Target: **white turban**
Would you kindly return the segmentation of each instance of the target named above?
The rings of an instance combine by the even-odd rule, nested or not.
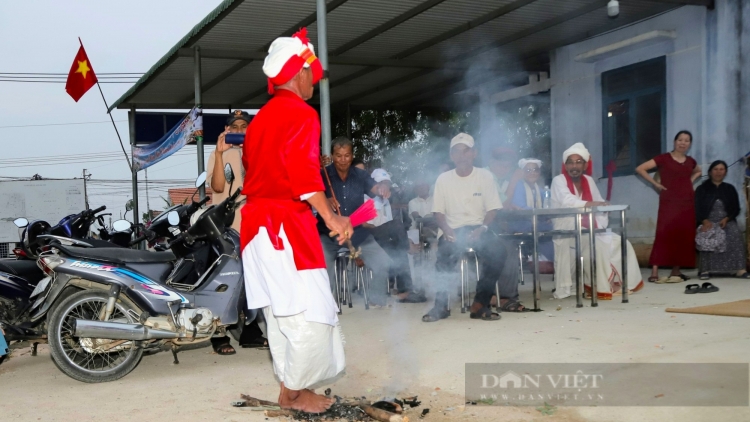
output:
[[[460,133],[453,138],[452,139],[450,145],[450,149],[454,146],[459,144],[463,144],[469,147],[469,148],[473,148],[475,144],[474,138],[470,135],[466,133]]]
[[[519,160],[518,165],[520,169],[524,169],[527,164],[536,164],[540,169],[542,166],[542,161],[538,159],[532,158],[526,158],[528,159],[523,159]]]
[[[307,33],[306,28],[303,28],[291,37],[280,37],[273,41],[270,46],[262,68],[269,81],[269,94],[273,91],[273,86],[279,86],[289,81],[303,68],[312,67],[313,73],[313,83],[316,83],[322,77],[323,71],[322,67],[318,59],[315,55],[313,46],[307,38]]]
[[[583,144],[579,142],[580,143],[576,143],[563,152],[562,162],[565,163],[570,155],[576,154],[581,156],[587,163],[590,159],[590,153]]]

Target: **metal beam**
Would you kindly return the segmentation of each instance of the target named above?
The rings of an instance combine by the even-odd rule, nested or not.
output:
[[[210,81],[206,84],[201,87],[203,94],[209,90],[221,82],[225,80],[235,73],[243,68],[252,62],[254,60],[240,60],[240,61],[225,71],[215,78]],[[191,94],[183,99],[180,103],[188,103],[195,96]],[[201,50],[201,57],[205,59],[205,57],[203,54],[203,50]]]
[[[447,63],[441,60],[419,60],[397,59],[389,59],[365,57],[329,57],[329,64],[359,66],[368,66],[410,68],[443,69],[468,69],[470,66],[466,64],[456,63]],[[239,60],[260,61],[264,60],[267,54],[266,52],[247,52],[235,50],[213,49],[202,49],[201,54],[203,59],[226,59]],[[177,54],[182,57],[192,57],[193,54],[192,49],[180,49]],[[494,70],[484,64],[480,64],[471,68],[486,68],[489,70]]]
[[[628,25],[651,17],[670,9],[663,5],[656,5],[642,13],[637,14],[627,19],[619,18],[616,20],[610,20],[606,24],[580,35],[561,40],[540,50],[537,50],[525,55],[521,59],[521,66],[526,69],[537,66],[544,62],[549,52],[558,48],[573,44],[620,27]],[[449,96],[456,92],[455,86],[447,86],[437,91],[428,91],[432,95],[426,99],[422,98],[420,102],[436,97],[441,93],[445,96]],[[410,102],[401,106],[409,108],[417,107],[418,102]],[[390,100],[396,104],[399,101]],[[438,85],[442,86],[445,84],[441,83]],[[455,92],[450,93],[451,89]]]
[[[405,50],[390,57],[390,59],[403,59],[418,52],[449,39],[469,30],[491,21],[527,5],[532,3],[537,0],[517,0],[512,3],[508,4],[457,27],[410,48]],[[381,68],[377,66],[373,66],[371,70],[367,72],[362,71],[360,77]],[[418,77],[430,72],[421,71],[413,73],[414,77]],[[357,96],[351,96],[342,101],[346,101]],[[341,102],[337,100],[336,104]]]
[[[331,52],[332,57],[333,56],[339,55],[379,35],[424,12],[444,2],[446,0],[429,0],[419,5],[386,22],[358,37],[344,44]]]
[[[713,10],[715,6],[715,0],[644,0],[646,1],[656,3],[663,3],[679,5],[687,5],[702,6],[706,7],[711,10]]]
[[[396,85],[424,76],[432,72],[429,68],[428,70],[423,70],[417,71],[380,85],[371,88],[359,93],[346,97],[335,102],[335,104],[351,102],[354,98],[363,98],[383,90],[391,88]]]

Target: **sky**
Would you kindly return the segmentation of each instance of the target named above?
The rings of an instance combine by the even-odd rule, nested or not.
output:
[[[106,73],[145,72],[213,9],[219,4],[222,0],[149,0],[110,1],[78,0],[71,2],[44,0],[4,1],[0,6],[0,74],[15,72],[42,73],[67,73],[79,48],[78,36],[82,40],[94,71],[98,74]],[[0,81],[0,177],[30,177],[37,173],[46,178],[80,178],[84,167],[93,175],[89,186],[89,201],[92,208],[105,204],[116,220],[125,211],[125,203],[131,196],[130,173],[98,89],[94,86],[77,104],[66,92],[64,83],[25,83]],[[184,179],[180,186],[189,187],[197,175],[196,147],[187,146],[183,150],[148,169],[149,181]],[[132,86],[135,80],[131,83],[101,84],[106,101],[111,104]],[[149,185],[150,209],[159,210],[165,207],[166,185]],[[112,115],[128,152],[129,135],[126,110],[113,110]],[[146,191],[141,189],[139,199],[141,213],[146,209]],[[69,156],[64,162],[50,165],[46,158]],[[139,173],[140,187],[144,187],[144,171]],[[207,146],[205,156],[206,162],[213,147]],[[96,182],[120,178],[123,182]],[[69,124],[100,121],[104,123]]]

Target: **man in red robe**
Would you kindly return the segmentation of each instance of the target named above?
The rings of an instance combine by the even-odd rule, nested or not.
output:
[[[324,256],[311,207],[315,208],[330,230],[339,234],[339,243],[343,244],[353,231],[349,218],[335,215],[326,199],[319,164],[320,123],[317,112],[305,102],[313,96],[313,85],[322,77],[322,68],[306,36],[306,30],[302,29],[292,37],[279,37],[271,45],[263,66],[273,98],[258,112],[248,128],[243,148],[243,164],[246,170],[243,192],[248,201],[242,210],[241,244],[248,309],[262,309],[267,323],[267,332],[275,373],[281,384],[279,403],[281,407],[316,413],[322,412],[332,405],[332,399],[313,393],[312,388],[340,374],[345,366],[343,343],[337,316],[338,309],[331,292]]]

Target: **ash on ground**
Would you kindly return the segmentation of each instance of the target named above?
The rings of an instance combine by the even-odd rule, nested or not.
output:
[[[358,407],[341,403],[341,398],[335,395],[336,401],[326,412],[318,414],[312,414],[304,412],[295,412],[293,418],[294,420],[310,422],[335,421],[344,420],[351,422],[360,421],[369,421],[374,420]]]

